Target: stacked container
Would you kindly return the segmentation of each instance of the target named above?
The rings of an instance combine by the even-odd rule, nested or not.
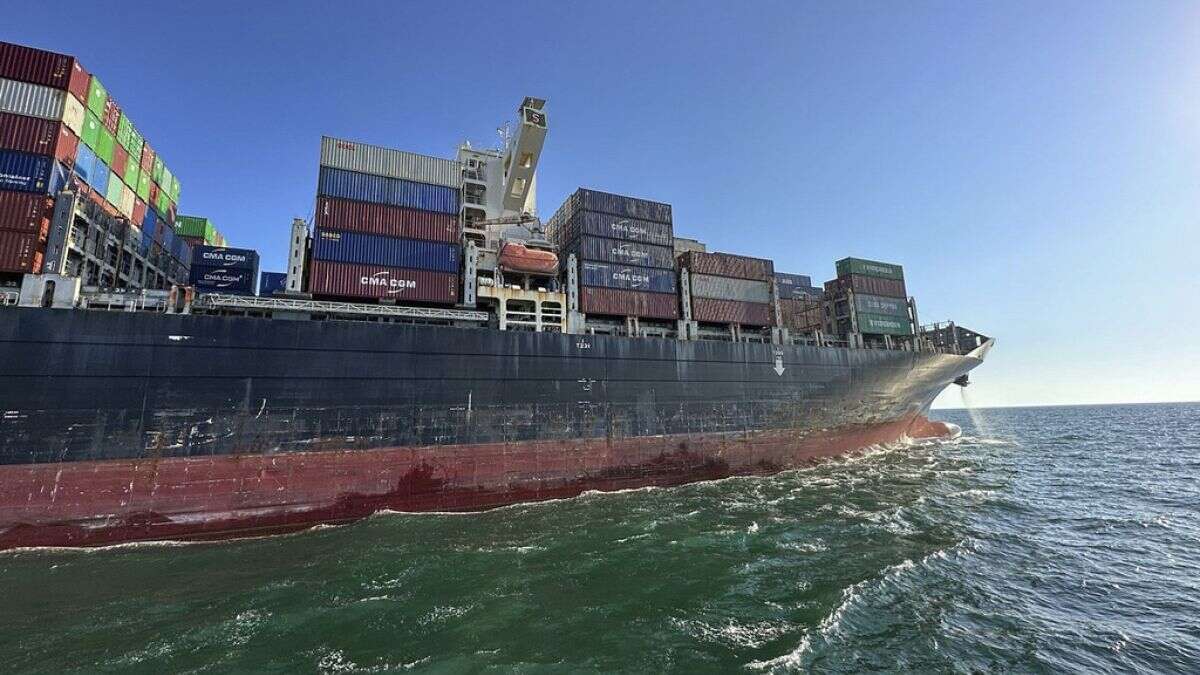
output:
[[[151,210],[161,219],[172,223],[180,191],[179,182],[145,142],[128,117],[95,76],[91,76],[74,57],[0,41],[0,196],[0,223],[23,223],[0,229],[0,272],[39,272],[45,239],[40,220],[50,217],[43,197],[57,193],[71,179],[109,213],[127,218],[137,230]]]
[[[271,297],[277,292],[283,292],[286,288],[287,274],[283,272],[270,272],[264,271],[260,273],[258,291],[258,295],[264,297]]]
[[[200,292],[254,295],[258,276],[259,257],[256,251],[248,249],[239,249],[208,246],[198,246],[193,248],[190,270],[190,282]]]
[[[846,258],[836,262],[838,278],[825,283],[826,298],[832,303],[836,325],[832,327],[838,332],[852,331],[865,334],[907,336],[913,334],[913,329],[902,267],[894,264],[855,258]]]
[[[175,225],[175,233],[192,246],[216,246],[221,247],[225,246],[225,239],[208,218],[196,216],[178,215]]]
[[[792,331],[800,333],[808,333],[823,329],[823,316],[821,302],[823,290],[812,286],[811,278],[806,275],[775,273],[774,277],[776,286],[782,325]]]
[[[689,271],[692,319],[699,322],[723,324],[735,324],[760,327],[775,325],[770,282],[774,275],[773,261],[724,253],[711,253],[689,251],[680,256],[681,266]]]
[[[460,162],[342,140],[322,137],[315,227],[309,271],[309,292],[316,296],[392,299],[437,304],[454,304],[459,298],[461,257],[459,209],[461,194],[462,174]]]
[[[580,311],[586,314],[673,320],[679,317],[677,280],[673,252],[672,207],[668,204],[580,188],[568,198],[548,222],[550,237],[559,246],[561,263],[566,265],[569,255],[575,254],[579,267]]]

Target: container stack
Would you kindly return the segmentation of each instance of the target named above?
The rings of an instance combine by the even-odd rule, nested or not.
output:
[[[149,214],[151,221],[173,222],[180,193],[179,182],[143,138],[124,111],[96,77],[89,74],[74,57],[0,41],[0,210],[0,272],[40,272],[50,212],[50,197],[72,180],[111,216],[122,216],[134,226],[129,234],[137,242]]]
[[[776,286],[782,325],[792,331],[799,333],[809,333],[823,329],[824,319],[821,300],[823,296],[823,290],[812,286],[811,276],[782,273],[775,273],[774,277]]]
[[[833,315],[828,328],[840,334],[855,332],[868,335],[908,336],[914,334],[902,267],[894,264],[855,258],[846,258],[836,262],[838,278],[825,283],[826,298],[833,307]]]
[[[322,137],[315,225],[308,277],[308,291],[318,297],[387,299],[445,305],[458,302],[460,286],[461,249],[459,212],[462,177],[460,162],[327,137]]]
[[[724,253],[708,253],[689,251],[680,256],[681,267],[689,271],[692,319],[699,322],[763,327],[775,325],[770,282],[774,274],[773,261]]]
[[[193,249],[190,276],[191,285],[201,292],[247,295],[254,295],[258,277],[259,257],[255,250],[204,246],[198,246]]]
[[[591,315],[671,320],[679,318],[678,290],[673,251],[672,209],[668,204],[580,188],[568,198],[548,222],[548,230],[552,240],[559,248],[559,257],[564,266],[573,253],[579,264],[580,312]]]
[[[198,216],[179,215],[175,224],[175,233],[192,246],[211,246],[222,247],[226,246],[225,238],[217,229],[210,219]]]
[[[264,297],[271,297],[276,293],[286,291],[287,274],[283,272],[270,272],[264,271],[260,273],[258,289],[258,295]]]

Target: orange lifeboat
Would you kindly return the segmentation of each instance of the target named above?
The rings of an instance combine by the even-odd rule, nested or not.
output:
[[[558,258],[555,253],[543,250],[531,249],[522,244],[510,242],[504,244],[499,254],[499,264],[503,269],[518,272],[552,275],[557,274]]]

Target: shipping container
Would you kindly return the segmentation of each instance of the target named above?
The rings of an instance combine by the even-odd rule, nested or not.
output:
[[[566,243],[562,248],[561,258],[565,259],[569,253],[575,253],[581,261],[603,262],[621,265],[631,265],[661,269],[674,269],[673,249],[663,246],[582,235],[576,240]]]
[[[7,42],[0,42],[0,77],[65,90],[70,87],[75,62],[74,57]]]
[[[459,272],[460,246],[444,243],[386,237],[361,233],[333,231],[317,228],[313,239],[312,257],[317,260],[370,265],[407,269],[419,269],[455,273]]]
[[[903,298],[907,297],[905,285],[902,280],[894,280],[855,274],[849,274],[824,283],[826,294],[833,297],[844,295],[846,290],[852,290],[856,293],[863,293],[882,296]]]
[[[148,208],[145,202],[139,198],[135,198],[134,206],[132,211],[131,222],[139,227],[139,238],[140,236],[140,225],[144,220],[147,209]]]
[[[86,111],[82,104],[72,96],[68,96],[65,100],[62,118],[62,123],[77,136],[81,134],[84,121],[86,117]]]
[[[0,231],[0,272],[23,273],[32,273],[36,274],[41,272],[43,255],[42,244],[37,234],[12,231]]]
[[[111,167],[114,158],[115,142],[111,134],[102,125],[97,131],[97,137],[94,149],[98,157]]]
[[[565,222],[579,211],[591,211],[655,222],[672,223],[672,209],[670,204],[620,195],[580,187],[564,203],[555,215]]]
[[[123,182],[127,185],[136,190],[140,177],[140,168],[137,162],[129,155],[125,169],[122,175]]]
[[[823,329],[823,312],[821,303],[810,299],[779,299],[779,306],[782,325],[793,331],[807,333]]]
[[[907,301],[903,298],[880,296],[856,293],[854,297],[857,312],[904,318],[909,318],[909,307]]]
[[[673,320],[679,318],[679,306],[677,294],[660,293],[600,287],[580,287],[580,310],[586,314],[627,317],[634,317]]]
[[[125,187],[119,175],[114,172],[110,171],[110,174],[106,190],[104,195],[106,200],[112,205],[117,206],[120,202],[122,190]]]
[[[404,302],[417,302],[443,304],[452,304],[458,301],[460,280],[458,274],[425,270],[407,269],[376,265],[346,263],[313,259],[309,267],[308,292],[318,296],[352,297],[359,298],[389,298]]]
[[[271,297],[277,292],[283,292],[286,288],[287,274],[282,272],[267,272],[265,271],[260,273],[258,292],[258,296]]]
[[[137,185],[135,190],[138,197],[149,205],[151,201],[149,191],[151,180],[148,172],[139,167],[139,171]]]
[[[19,232],[29,234],[38,234],[44,240],[53,212],[53,200],[49,196],[28,192],[0,191],[0,230]]]
[[[810,294],[810,290],[812,286],[811,277],[804,275],[781,273],[776,272],[774,275],[778,296],[781,299],[787,298],[798,299]]]
[[[401,179],[422,183],[459,189],[462,184],[462,167],[459,161],[428,156],[372,145],[328,137],[322,137],[319,165],[354,172]]]
[[[98,119],[89,112],[85,114],[84,124],[80,136],[82,143],[94,151],[98,147],[99,139],[99,131],[102,128]]]
[[[836,269],[838,277],[854,274],[879,278],[904,281],[903,267],[894,264],[849,257],[836,261]]]
[[[5,112],[57,121],[62,120],[65,104],[65,100],[68,96],[66,92],[39,85],[0,78],[0,112]]]
[[[556,227],[554,237],[556,242],[570,242],[582,235],[598,236],[627,241],[640,242],[668,247],[674,245],[673,229],[671,224],[636,219],[623,216],[587,211],[576,212],[569,220]]]
[[[215,242],[215,238],[216,228],[208,218],[195,216],[179,215],[175,227],[176,233],[180,235],[197,239],[201,243],[206,244],[211,244]]]
[[[582,286],[613,288],[675,294],[677,290],[677,282],[675,270],[654,269],[636,266],[618,265],[583,260],[580,264],[580,274],[579,281]]]
[[[74,162],[78,140],[71,131],[59,122],[8,113],[0,113],[0,150],[8,150],[40,155],[52,156],[68,165]]]
[[[110,178],[112,173],[107,164],[100,158],[96,157],[91,174],[91,179],[88,183],[93,189],[102,199],[107,193]]]
[[[205,292],[244,295],[253,295],[255,291],[255,283],[257,279],[257,270],[232,267],[225,267],[201,264],[193,264],[189,271],[189,281],[199,292]]]
[[[770,304],[746,302],[731,300],[693,297],[691,303],[692,319],[700,322],[726,324],[736,324],[754,326],[769,326],[774,324],[773,312]]]
[[[316,225],[325,229],[373,234],[383,236],[455,243],[459,241],[461,231],[458,215],[394,206],[327,197],[317,197]]]
[[[104,111],[100,117],[102,125],[113,135],[115,140],[117,132],[122,109],[116,101],[110,96],[105,105]]]
[[[73,60],[72,68],[72,72],[68,86],[68,91],[86,108],[89,94],[91,77],[89,72],[80,64],[78,60]]]
[[[254,269],[256,275],[259,262],[259,256],[257,252],[251,249],[243,249],[206,246],[198,246],[193,251],[192,259],[197,265],[243,269]],[[165,232],[172,228],[160,227]]]
[[[149,177],[153,170],[156,154],[150,145],[144,143],[141,156],[140,167],[143,173]]]
[[[52,157],[12,151],[0,151],[0,190],[8,190],[52,194],[57,192],[66,180],[66,172],[63,166]]]
[[[913,335],[912,324],[910,320],[896,317],[865,313],[859,312],[857,317],[859,332],[867,334],[882,334],[904,336]]]
[[[143,226],[141,233],[141,241],[138,248],[143,257],[147,256],[150,252],[154,241],[155,233],[152,229],[148,230]],[[153,211],[148,209],[147,214],[151,219],[151,223],[153,224]]]
[[[691,295],[695,298],[707,298],[757,303],[770,303],[772,298],[769,284],[764,281],[758,281],[701,274],[690,274]]]
[[[88,97],[86,103],[87,109],[99,119],[103,117],[108,98],[108,94],[106,89],[96,77],[92,76],[89,85]]]
[[[708,253],[696,251],[688,251],[680,256],[681,266],[691,273],[763,281],[771,279],[774,273],[773,261],[769,260],[725,253]]]
[[[394,178],[375,176],[326,167],[320,167],[318,195],[375,203],[406,207],[457,215],[459,211],[459,190],[443,186],[432,185]]]
[[[118,202],[115,204],[122,215],[132,220],[133,216],[133,211],[136,199],[135,193],[127,185],[122,184]]]
[[[110,164],[112,172],[123,178],[124,174],[129,158],[127,151],[118,144],[114,144],[112,160]]]

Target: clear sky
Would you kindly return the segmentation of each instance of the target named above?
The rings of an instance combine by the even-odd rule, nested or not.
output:
[[[849,254],[902,263],[923,321],[951,319],[1000,339],[969,393],[976,406],[1200,399],[1200,265],[1200,4],[1192,2],[813,3],[655,2],[457,4],[408,2],[178,3],[1,2],[0,38],[77,55],[102,80],[183,182],[180,212],[211,216],[234,244],[258,248],[266,269],[283,269],[289,220],[313,212],[319,137],[324,133],[447,157],[464,138],[488,144],[525,94],[547,98],[550,129],[539,175],[540,210],[546,215],[580,185],[672,202],[678,234],[703,239],[712,249],[771,257],[779,270],[832,278],[834,260]],[[958,405],[959,393],[949,391],[939,402]]]

